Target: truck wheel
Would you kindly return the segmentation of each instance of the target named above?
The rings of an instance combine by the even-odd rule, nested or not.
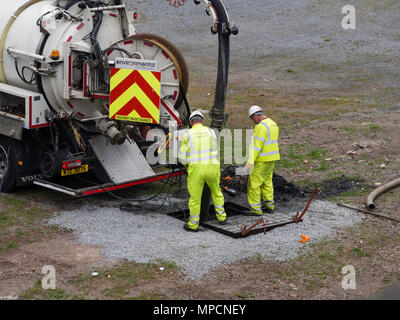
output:
[[[8,192],[12,191],[15,187],[16,183],[16,166],[15,149],[13,144],[5,138],[0,137],[0,192]]]

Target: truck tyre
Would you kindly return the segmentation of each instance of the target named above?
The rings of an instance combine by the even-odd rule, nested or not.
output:
[[[10,192],[15,188],[16,184],[16,165],[15,148],[13,143],[9,139],[4,137],[0,137],[0,192],[6,192],[4,193]]]

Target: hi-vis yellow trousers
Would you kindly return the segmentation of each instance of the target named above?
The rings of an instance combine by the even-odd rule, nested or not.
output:
[[[250,206],[252,212],[257,214],[262,215],[262,203],[264,202],[267,208],[274,211],[274,192],[272,179],[274,170],[275,161],[271,161],[265,162],[257,161],[254,163],[253,170],[249,175],[247,197],[248,195],[248,202]],[[263,202],[260,200],[262,195]]]
[[[210,189],[218,221],[226,221],[226,214],[224,208],[224,198],[220,186],[220,164],[190,164],[188,167],[188,176],[187,181],[188,191],[190,195],[189,204],[190,216],[188,226],[192,229],[198,229],[200,220],[201,202],[202,195],[204,184],[206,183]]]

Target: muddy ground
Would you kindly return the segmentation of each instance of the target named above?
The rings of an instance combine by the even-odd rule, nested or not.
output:
[[[398,17],[400,13],[400,4],[394,1],[350,1],[357,9],[357,30],[343,30],[341,9],[348,1],[325,2],[308,0],[267,2],[258,0],[244,6],[240,0],[225,0],[231,18],[239,26],[240,34],[232,39],[231,67],[226,110],[230,116],[227,124],[228,128],[247,128],[252,127],[246,116],[249,105],[259,104],[267,110],[268,115],[278,123],[281,129],[280,144],[282,159],[277,165],[276,173],[300,190],[310,191],[317,186],[321,187],[327,200],[362,207],[366,196],[378,185],[392,180],[400,175],[400,132],[397,125],[400,120],[400,64],[398,57],[400,46]],[[107,259],[100,254],[101,248],[78,244],[71,231],[42,225],[41,221],[61,210],[80,207],[87,203],[102,203],[111,199],[106,195],[77,200],[32,186],[0,197],[0,296],[4,298],[35,299],[338,299],[368,299],[400,281],[400,241],[399,224],[367,216],[362,225],[338,230],[335,240],[308,243],[304,254],[297,259],[285,262],[270,261],[258,256],[216,269],[201,282],[187,281],[177,266],[165,260],[153,265]],[[212,106],[216,72],[216,38],[209,34],[210,19],[189,0],[182,8],[170,8],[167,1],[137,1],[131,6],[140,13],[137,27],[139,31],[160,34],[174,42],[187,57],[192,79],[188,97],[192,109],[199,108],[208,110]],[[400,219],[399,190],[393,190],[378,199],[376,211]],[[41,270],[44,265],[54,265],[57,271],[57,290],[41,290]],[[345,290],[341,287],[342,266],[353,265],[356,270],[357,289]],[[137,194],[143,191],[136,187],[131,194]],[[90,276],[95,269],[100,275]]]

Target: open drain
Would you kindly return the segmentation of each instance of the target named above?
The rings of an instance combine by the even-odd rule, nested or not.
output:
[[[267,232],[275,228],[284,226],[292,223],[296,223],[293,217],[286,214],[279,213],[269,214],[264,214],[262,218],[247,215],[250,211],[245,207],[239,205],[232,202],[225,202],[225,209],[227,216],[227,223],[224,225],[220,225],[216,219],[214,206],[210,206],[209,217],[207,221],[200,223],[201,226],[234,238],[242,238],[264,232]],[[169,213],[173,217],[186,222],[189,217],[189,209],[181,210]],[[303,220],[301,219],[296,222],[301,222]]]

